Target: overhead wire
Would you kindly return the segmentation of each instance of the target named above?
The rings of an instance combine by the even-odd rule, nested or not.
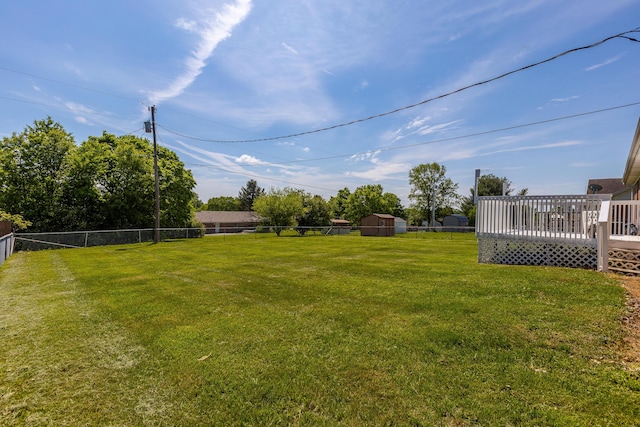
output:
[[[495,129],[468,134],[409,144],[390,147],[379,148],[374,150],[368,150],[345,154],[341,154],[330,156],[307,159],[299,159],[282,162],[279,164],[305,163],[309,162],[335,159],[342,158],[349,158],[377,151],[383,152],[400,150],[420,146],[452,141],[502,132],[560,121],[590,115],[626,108],[634,106],[640,105],[640,101],[636,102],[579,113],[532,122]],[[246,165],[250,167],[255,165]]]
[[[610,36],[591,44],[570,49],[545,59],[501,74],[497,76],[468,85],[421,101],[385,112],[354,120],[326,127],[302,132],[285,135],[255,139],[235,140],[220,140],[190,136],[184,133],[174,131],[160,125],[164,130],[178,136],[189,139],[203,142],[226,143],[240,143],[263,142],[298,137],[323,132],[364,122],[387,116],[435,101],[467,90],[476,87],[487,84],[506,77],[538,66],[552,61],[569,54],[583,50],[594,48],[616,38],[622,38],[634,42],[640,42],[640,40],[627,36],[627,34],[636,33],[640,33],[640,26],[632,29]]]

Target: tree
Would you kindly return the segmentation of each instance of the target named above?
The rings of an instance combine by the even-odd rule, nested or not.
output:
[[[274,229],[279,237],[283,227],[294,225],[295,219],[303,214],[304,209],[302,197],[299,191],[289,188],[282,189],[271,189],[269,192],[258,197],[253,203],[253,209],[266,220]]]
[[[331,216],[334,218],[344,218],[346,207],[348,203],[348,199],[351,193],[349,189],[346,187],[338,191],[337,195],[330,198],[328,203],[331,211]]]
[[[16,214],[14,215],[8,213],[4,211],[0,210],[0,221],[7,221],[11,223],[12,230],[19,230],[28,228],[32,224],[28,221],[24,220],[21,215]]]
[[[101,137],[90,137],[83,143],[69,160],[70,168],[68,181],[64,191],[65,199],[72,208],[69,221],[84,229],[103,229],[148,228],[153,226],[155,221],[155,181],[153,167],[153,148],[149,140],[133,136],[125,136],[117,137],[104,131]],[[160,227],[187,227],[192,225],[194,218],[195,182],[190,171],[184,169],[184,165],[172,151],[158,146],[158,157],[160,200]]]
[[[240,209],[244,211],[251,211],[253,208],[253,204],[256,199],[261,196],[265,194],[265,190],[258,186],[257,181],[252,179],[247,182],[246,187],[242,187],[239,193],[238,198],[240,202]]]
[[[37,232],[63,230],[66,207],[62,200],[61,188],[67,174],[67,155],[75,149],[73,137],[58,123],[49,117],[43,120],[35,121],[33,126],[26,126],[22,133],[3,138],[0,144],[0,209],[20,215],[33,224],[32,231]]]
[[[516,190],[512,187],[512,182],[505,177],[501,177],[491,174],[481,176],[478,180],[478,196],[502,196],[504,191],[504,195],[509,196]],[[461,210],[469,219],[469,224],[474,226],[476,213],[475,208],[475,189],[470,187],[470,195],[462,198]],[[523,188],[516,194],[522,196],[527,194],[528,190],[527,188]]]
[[[383,193],[383,187],[378,184],[374,185],[371,184],[359,187],[352,193],[347,198],[344,214],[344,218],[348,220],[354,225],[359,225],[362,218],[375,213],[396,215],[397,213],[401,213],[402,209],[399,198],[394,193]]]
[[[453,207],[458,204],[459,197],[456,193],[458,185],[450,179],[446,177],[446,167],[435,162],[431,163],[421,164],[410,170],[409,177],[409,182],[412,187],[410,191],[409,198],[414,201],[413,205],[421,214],[423,220],[429,219],[429,214],[436,214],[435,209],[441,209],[443,214],[447,211],[453,211]]]
[[[241,203],[240,199],[234,197],[228,196],[223,196],[219,197],[214,197],[209,199],[204,207],[204,210],[215,211],[237,211],[241,210]]]
[[[330,225],[330,221],[331,217],[328,203],[319,195],[312,195],[306,192],[300,191],[303,205],[303,212],[295,218],[298,226],[297,231],[303,236],[311,227],[321,227]]]

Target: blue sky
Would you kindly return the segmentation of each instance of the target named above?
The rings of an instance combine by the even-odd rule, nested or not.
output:
[[[263,139],[314,131],[415,104],[640,26],[639,0],[489,0],[484,2],[420,0],[392,1],[362,0],[215,0],[109,1],[63,0],[59,2],[25,0],[0,2],[0,137],[19,132],[34,121],[50,116],[74,135],[77,143],[105,131],[119,135],[130,133],[145,137],[141,124],[150,118],[149,105],[157,105],[158,143],[175,151],[197,179],[196,191],[203,201],[215,196],[235,196],[250,178],[265,188],[290,186],[329,198],[340,189],[378,183],[408,204],[408,171],[419,163],[442,163],[462,195],[469,195],[476,169],[510,179],[516,189],[529,188],[529,194],[584,194],[588,179],[621,177],[640,113],[640,104],[588,115],[501,131],[497,130],[640,102],[640,44],[619,38],[490,83],[373,120],[301,136],[254,142],[212,142]]]

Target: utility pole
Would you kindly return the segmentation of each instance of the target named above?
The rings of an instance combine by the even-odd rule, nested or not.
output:
[[[151,112],[151,123],[145,121],[145,130],[148,134],[151,131],[153,135],[154,168],[155,182],[155,214],[154,237],[154,243],[160,243],[160,210],[159,187],[159,173],[158,164],[157,143],[156,136],[155,113],[156,105],[148,107]]]

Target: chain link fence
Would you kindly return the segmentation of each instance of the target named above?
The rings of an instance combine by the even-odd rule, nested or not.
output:
[[[15,251],[30,251],[46,249],[73,248],[150,242],[154,242],[154,229],[132,229],[128,230],[110,230],[67,232],[33,233],[15,233]],[[159,230],[161,240],[196,238],[202,237],[205,231],[201,228],[164,228]]]

